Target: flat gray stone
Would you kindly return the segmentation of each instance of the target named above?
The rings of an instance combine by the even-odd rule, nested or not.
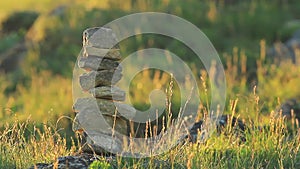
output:
[[[108,28],[100,27],[93,27],[95,28],[90,28],[86,29],[83,33],[83,46],[97,47],[98,48],[108,49],[112,48],[118,44],[118,41],[115,34],[113,33],[112,29]]]
[[[135,116],[136,110],[132,107],[126,104],[118,102],[114,102],[109,100],[102,99],[98,99],[91,97],[88,97],[84,98],[78,98],[73,106],[74,111],[77,112],[87,114],[92,114],[90,115],[97,113],[103,115],[108,115],[112,116],[115,115],[115,111],[117,111],[117,116],[120,116],[133,117]]]
[[[130,120],[134,118],[136,115],[136,109],[129,105],[123,103],[115,102],[116,107],[117,105],[117,110],[119,114],[127,119],[131,119]]]
[[[116,106],[115,106],[113,101],[102,99],[96,99],[92,97],[89,97],[85,98],[78,98],[73,106],[74,111],[77,112],[84,112],[91,115],[96,112],[96,113],[108,115],[114,115],[116,110]]]
[[[119,152],[122,150],[123,142],[123,138],[128,136],[127,135],[127,127],[126,122],[122,119],[118,118],[115,123],[119,125],[114,128],[114,132],[112,132],[112,125],[114,124],[108,124],[112,122],[110,121],[105,121],[105,116],[101,116],[98,114],[94,114],[86,116],[86,114],[84,113],[78,113],[75,118],[76,122],[78,122],[79,129],[84,131],[83,133],[82,131],[81,149],[83,152],[101,154],[109,152],[114,151],[114,153]],[[122,126],[121,129],[119,126]],[[102,120],[98,119],[102,118]],[[78,130],[73,130],[76,131]]]
[[[123,144],[122,142],[124,136],[128,136],[127,121],[118,115],[114,116],[116,108],[111,101],[101,99],[97,99],[89,97],[90,98],[79,98],[73,106],[76,112],[78,112],[75,118],[73,126],[73,131],[78,131],[82,130],[88,135],[85,138],[88,145],[82,148],[86,152],[92,148],[98,153],[103,152],[103,150],[110,150],[116,152],[121,152]]]
[[[125,99],[125,91],[124,91],[117,87],[113,86],[100,86],[102,87],[97,87],[89,90],[93,97],[105,99],[109,99],[119,101],[124,101]]]
[[[83,152],[87,152],[92,148],[95,153],[98,154],[109,152],[114,154],[121,153],[123,150],[124,143],[122,138],[119,138],[122,136],[114,136],[101,133],[102,132],[87,131],[87,136],[88,134],[86,145],[82,147]]]
[[[116,133],[127,136],[127,124],[126,120],[125,120],[119,116],[103,115],[100,114],[94,111],[93,113],[89,112],[80,112],[76,115],[75,119],[76,117],[77,128],[74,128],[74,131],[83,130],[88,134],[98,133],[101,134],[105,134],[111,136],[112,136],[112,132]]]
[[[120,50],[118,49],[105,49],[94,47],[87,46],[83,46],[83,56],[85,57],[93,55],[93,56],[97,56],[102,57],[113,60],[120,60],[122,58],[120,52]]]
[[[91,71],[87,73],[82,74],[79,78],[79,82],[81,87],[84,91],[88,91],[88,90],[98,86],[110,86],[115,84],[121,79],[122,75],[121,70],[115,69],[117,70],[107,70],[95,71]]]
[[[119,66],[120,69],[121,67],[117,61],[114,61],[106,58],[94,56],[89,56],[87,57],[82,57],[78,62],[78,66],[83,69],[90,71],[91,70],[106,70],[115,69]]]

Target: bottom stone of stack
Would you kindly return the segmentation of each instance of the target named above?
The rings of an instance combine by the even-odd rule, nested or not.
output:
[[[82,148],[81,148],[83,152],[91,153],[95,152],[96,154],[111,153],[116,154],[121,153],[123,148],[126,143],[123,143],[124,138],[128,137],[127,124],[126,120],[122,119],[121,117],[108,115],[102,115],[98,113],[91,113],[90,111],[88,115],[83,112],[79,112],[76,116],[73,127],[73,131],[82,131]]]
[[[99,155],[116,154],[121,154],[123,151],[124,144],[122,139],[120,139],[120,137],[102,133],[90,133],[86,134],[85,132],[83,139],[81,143],[81,151],[87,153],[94,153]]]

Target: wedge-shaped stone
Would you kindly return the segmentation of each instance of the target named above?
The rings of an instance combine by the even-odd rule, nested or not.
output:
[[[103,115],[105,116],[103,116],[108,125],[114,130],[114,132],[116,131],[121,134],[126,135],[127,135],[128,130],[127,129],[127,124],[126,120],[125,120],[122,118],[118,116],[114,117],[116,116]]]
[[[113,86],[100,86],[102,87],[97,87],[89,90],[93,97],[99,98],[108,99],[119,101],[124,101],[125,99],[125,91],[124,91],[117,87]]]
[[[77,112],[83,112],[88,114],[90,113],[91,115],[96,112],[96,113],[109,115],[113,115],[115,114],[116,106],[115,106],[113,101],[102,99],[97,99],[90,97],[86,97],[88,98],[78,98],[73,106],[74,111]]]
[[[80,112],[75,116],[76,127],[75,132],[79,129],[84,131],[83,134],[83,141],[82,150],[85,152],[96,152],[97,154],[106,152],[110,152],[112,151],[116,153],[122,150],[123,142],[123,137],[128,137],[127,126],[127,122],[123,119],[118,117],[114,118],[113,116],[106,115],[102,115],[96,112],[91,113],[85,112]]]
[[[118,154],[122,152],[123,150],[124,145],[122,137],[118,136],[114,136],[101,133],[97,132],[91,132],[93,131],[89,132],[88,131],[85,144],[83,144],[81,150],[84,152],[91,153],[95,153],[101,155],[102,155],[105,153],[109,153]]]
[[[102,57],[113,60],[120,60],[121,58],[120,50],[118,49],[112,48],[114,49],[104,49],[95,47],[85,46],[83,48],[83,56],[86,57],[93,55],[96,56]]]
[[[121,69],[121,67],[117,61],[114,61],[106,58],[94,56],[90,56],[86,57],[82,57],[78,62],[78,66],[81,68],[89,71],[90,70],[107,70],[114,69],[118,68]]]
[[[125,120],[119,116],[103,115],[100,114],[96,112],[90,113],[92,112],[81,112],[76,115],[76,122],[78,123],[76,131],[80,129],[84,130],[86,132],[90,131],[90,133],[93,132],[98,132],[109,135],[112,135],[113,132],[118,133],[123,135],[127,135],[127,124],[126,120]]]
[[[122,75],[121,70],[117,69],[116,70],[112,69],[112,70],[91,71],[87,73],[82,74],[79,78],[79,82],[81,87],[84,91],[88,91],[88,90],[98,86],[110,86],[115,84],[121,79]]]
[[[112,29],[108,28],[100,27],[93,27],[95,28],[90,28],[85,30],[83,33],[83,46],[88,46],[95,47],[99,48],[108,49],[112,48],[117,45],[118,41],[115,34],[113,33]]]
[[[115,102],[115,104],[117,107],[118,114],[119,114],[127,119],[128,119],[132,120],[136,115],[136,109],[129,105],[123,103]]]
[[[117,110],[117,116],[123,116],[127,118],[127,119],[131,118],[135,116],[136,110],[132,107],[126,104],[103,99],[97,99],[92,97],[89,97],[85,98],[78,98],[73,106],[74,111],[77,112],[87,114],[93,114],[97,113],[103,115],[107,115],[114,116]]]

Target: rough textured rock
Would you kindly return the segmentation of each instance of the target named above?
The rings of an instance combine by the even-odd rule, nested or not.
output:
[[[281,111],[282,114],[280,115],[284,116],[289,119],[292,117],[292,113],[291,115],[292,109],[294,113],[294,117],[298,119],[299,121],[300,117],[300,103],[296,98],[292,98],[287,100],[282,104],[281,104],[279,108],[278,107],[276,111],[279,115]]]
[[[231,125],[233,128],[235,132],[242,141],[245,141],[244,134],[243,136],[245,129],[246,131],[246,126],[241,120],[236,118],[237,117],[233,117],[231,121]],[[189,130],[189,135],[185,138],[189,138],[189,141],[195,143],[197,142],[197,139],[202,139],[201,136],[198,136],[198,131],[202,131],[203,120],[200,120],[200,121],[194,124]],[[230,118],[230,115],[220,115],[222,116],[218,116],[216,122],[216,128],[218,133],[221,133],[223,129],[227,126]]]
[[[268,55],[269,57],[274,63],[279,65],[282,61],[290,60],[294,63],[295,58],[292,57],[291,52],[284,43],[280,42],[275,42],[277,43],[274,43],[273,47],[268,51]]]
[[[82,153],[82,154],[70,156],[59,157],[56,162],[50,163],[38,163],[30,167],[29,169],[82,169],[86,169],[91,168],[91,164],[95,161],[99,161],[108,163],[111,166],[108,168],[115,169],[129,167],[127,163],[133,160],[124,158],[121,160],[125,163],[119,163],[115,156],[104,156],[100,157],[96,155],[84,153]],[[167,160],[151,159],[146,158],[144,159],[139,160],[139,164],[136,168],[171,168],[182,169],[187,168],[183,165],[178,163],[171,163],[170,160]]]
[[[119,117],[115,117],[106,115],[102,116],[98,113],[85,114],[85,111],[77,114],[75,121],[79,124],[77,125],[73,125],[74,130],[83,129],[85,134],[83,136],[83,140],[86,140],[81,144],[81,148],[83,152],[87,152],[89,153],[94,152],[99,155],[105,153],[113,151],[114,152],[121,152],[123,145],[123,135],[127,135],[127,128],[123,126],[127,126],[126,121]]]
[[[300,59],[300,58],[297,58],[297,53],[300,54],[300,30],[297,30],[292,37],[284,43],[280,42],[278,42],[274,43],[273,47],[270,48],[267,53],[268,58],[273,62],[278,65],[283,61],[290,61],[295,64],[296,62],[297,64],[297,59]]]
[[[116,69],[119,66],[119,69],[122,68],[120,67],[118,62],[108,59],[102,57],[94,56],[89,56],[87,57],[83,57],[79,60],[78,65],[81,68],[89,71],[92,70],[105,70]]]
[[[121,55],[119,49],[104,49],[93,47],[84,47],[83,50],[83,55],[84,57],[95,56],[102,57],[113,60],[119,60],[121,59]]]
[[[130,106],[123,103],[115,102],[108,100],[100,99],[96,99],[92,97],[89,97],[85,98],[78,98],[73,106],[74,111],[77,112],[85,112],[85,114],[92,113],[100,113],[103,115],[115,115],[115,112],[117,109],[117,115],[121,115],[118,112],[122,112],[122,114],[129,114],[127,115],[131,117],[135,116],[135,109]]]
[[[85,30],[83,33],[83,46],[96,47],[96,48],[109,49],[116,45],[117,45],[118,41],[115,35],[112,30],[112,29],[101,27],[93,27],[95,28],[90,28]]]
[[[115,84],[121,79],[122,75],[121,71],[119,70],[102,70],[100,71],[93,71],[86,73],[82,74],[79,78],[79,81],[80,85],[84,91],[86,91],[95,87],[100,86],[110,86]]]
[[[99,159],[98,158],[91,154],[88,154],[84,153],[79,155],[69,156],[60,157],[54,162],[49,164],[45,163],[38,163],[30,167],[29,169],[54,169],[52,168],[61,169],[88,169],[89,165],[94,161]]]
[[[105,134],[97,132],[88,132],[87,130],[86,143],[82,145],[82,151],[85,152],[92,152],[100,155],[101,154],[107,154],[111,153],[114,154],[121,153],[123,150],[124,142],[123,144],[123,139],[119,134],[115,134],[113,137],[111,134]]]
[[[131,119],[135,117],[136,116],[136,112],[135,108],[134,108],[129,105],[123,103],[119,103],[117,102],[114,104],[118,107],[117,108],[118,113],[127,119]]]
[[[125,99],[125,91],[124,91],[117,87],[113,86],[100,86],[102,87],[97,87],[89,90],[93,97],[98,98],[113,100],[120,101],[124,101]]]
[[[90,114],[80,113],[76,116],[76,120],[78,123],[79,124],[77,128],[80,129],[82,129],[88,133],[86,134],[96,134],[94,133],[103,134],[108,134],[111,138],[112,134],[112,130],[121,134],[127,135],[127,127],[123,127],[128,125],[126,123],[126,121],[122,118],[118,116],[117,117],[106,115],[101,116],[100,114],[96,113]]]
[[[97,99],[90,97],[86,98],[78,98],[73,106],[74,111],[77,112],[82,113],[80,112],[93,113],[98,113],[98,112],[105,115],[114,115],[115,113],[116,108],[114,104],[114,102],[107,100],[101,99]]]
[[[123,135],[127,136],[128,134],[127,121],[123,119],[118,111],[125,111],[129,110],[127,107],[128,105],[121,103],[115,103],[116,105],[115,107],[114,103],[114,102],[107,100],[91,98],[79,98],[74,105],[74,110],[78,112],[75,118],[75,121],[73,127],[74,132],[75,131],[83,130],[86,135],[82,136],[87,140],[82,146],[82,150],[85,152],[89,152],[93,151],[99,154],[106,152],[103,148],[111,150],[115,152],[121,152],[123,144]],[[133,117],[136,112],[125,112],[132,115]],[[136,110],[132,108],[134,111]]]

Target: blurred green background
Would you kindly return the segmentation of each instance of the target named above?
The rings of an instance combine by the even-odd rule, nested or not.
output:
[[[71,131],[71,125],[74,114],[72,110],[72,73],[74,64],[82,46],[82,32],[89,27],[102,26],[111,21],[128,14],[148,11],[169,13],[179,16],[191,22],[203,31],[211,41],[217,50],[226,70],[227,84],[227,104],[225,112],[229,109],[231,100],[240,99],[236,110],[244,118],[255,118],[257,110],[262,116],[261,121],[283,100],[294,97],[299,97],[300,70],[298,66],[289,62],[278,65],[272,63],[266,56],[268,49],[276,42],[286,42],[300,26],[300,0],[217,0],[213,1],[203,0],[110,0],[64,0],[58,1],[44,0],[0,1],[0,20],[1,25],[0,42],[0,125],[17,121],[24,121],[29,118],[31,122],[38,124],[45,123],[59,126],[65,128],[64,132],[67,136],[74,135]],[[121,53],[125,56],[139,49],[154,47],[167,49],[176,54],[190,66],[199,84],[199,88],[203,95],[201,76],[205,78],[208,72],[202,70],[201,64],[190,50],[180,42],[170,38],[152,35],[145,35],[132,37],[121,42]],[[153,89],[167,89],[171,77],[162,72],[153,70],[147,70],[137,75],[131,85],[130,95],[136,107],[143,109],[149,105],[148,94]],[[178,88],[174,85],[174,112],[178,107]],[[253,88],[256,84],[258,89],[253,94]],[[256,97],[257,93],[260,97],[259,102]],[[257,103],[257,107],[253,107],[253,102]]]

